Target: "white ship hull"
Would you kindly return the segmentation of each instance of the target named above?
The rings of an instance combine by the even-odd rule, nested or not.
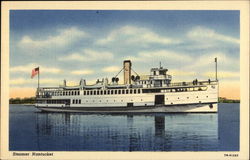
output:
[[[72,112],[91,113],[216,113],[217,111],[217,103],[213,104],[212,103],[212,108],[210,104],[200,104],[186,105],[182,105],[162,106],[158,106],[138,107],[128,108],[120,107],[101,107],[103,108],[97,107],[36,107],[39,109],[43,111],[50,112]]]
[[[69,104],[57,104],[37,103],[36,107],[44,111],[63,112],[126,112],[217,112],[218,93],[217,90],[218,85],[206,85],[207,89],[205,91],[175,92],[165,92],[164,88],[160,93],[142,93],[140,90],[140,93],[135,93],[122,95],[123,94],[111,95],[84,95],[82,90],[79,95],[69,96],[52,96],[50,100],[69,99]],[[72,103],[77,100],[81,103],[77,104]]]

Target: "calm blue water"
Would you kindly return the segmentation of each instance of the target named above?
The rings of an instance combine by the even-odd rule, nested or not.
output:
[[[219,112],[210,114],[122,114],[116,115],[104,114],[106,115],[98,114],[54,113],[44,113],[39,111],[33,107],[18,105],[10,105],[10,132],[9,146],[11,151],[239,151],[239,104],[219,104]]]

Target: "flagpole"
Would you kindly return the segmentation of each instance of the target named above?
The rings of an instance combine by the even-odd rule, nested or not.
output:
[[[39,88],[40,83],[39,85],[40,74],[40,68],[38,66],[38,90]]]
[[[215,67],[216,73],[215,74],[216,78],[216,82],[218,80],[217,77],[217,56],[215,59]]]

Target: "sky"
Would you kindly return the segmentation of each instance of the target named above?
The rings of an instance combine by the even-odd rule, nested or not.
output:
[[[168,74],[172,75],[172,82],[176,82],[191,81],[197,78],[199,80],[215,79],[215,65],[214,58],[217,57],[218,61],[218,78],[220,82],[220,91],[219,96],[234,99],[239,99],[240,93],[240,25],[239,20],[240,12],[236,10],[198,10],[194,11],[190,10],[89,10],[10,10],[10,97],[28,97],[35,96],[35,90],[37,86],[37,77],[31,79],[31,71],[36,67],[40,67],[40,87],[59,86],[66,79],[68,85],[78,85],[81,78],[86,79],[87,84],[94,84],[97,79],[109,78],[110,81],[122,68],[123,60],[132,60],[132,69],[136,71],[139,75],[149,75],[152,67],[159,67],[159,62],[164,67],[168,69]],[[119,76],[121,84],[123,76],[122,72]]]

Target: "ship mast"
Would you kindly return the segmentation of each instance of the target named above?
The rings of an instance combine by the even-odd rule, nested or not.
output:
[[[218,81],[217,76],[217,56],[215,59],[215,77],[216,81]]]

